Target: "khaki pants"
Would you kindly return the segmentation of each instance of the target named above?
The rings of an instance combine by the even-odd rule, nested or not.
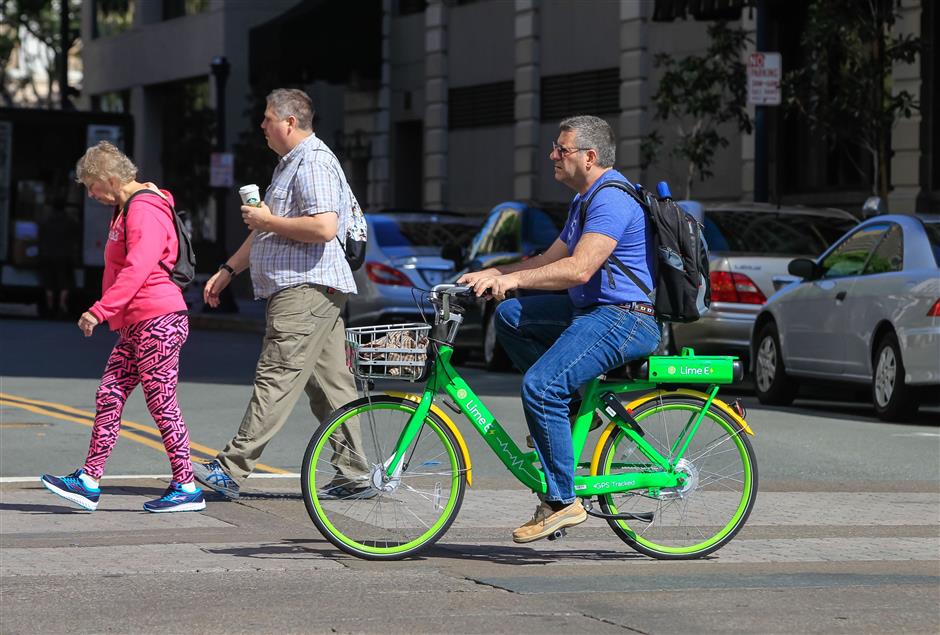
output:
[[[322,424],[336,408],[358,398],[354,380],[346,365],[344,324],[340,316],[347,296],[341,292],[326,293],[324,287],[317,285],[302,285],[281,290],[268,299],[266,311],[266,331],[261,354],[257,365],[253,393],[237,434],[217,457],[224,471],[241,485],[254,468],[267,444],[281,428],[292,411],[302,391],[307,393],[312,413]],[[341,482],[354,479],[368,471],[362,453],[358,422],[351,422],[342,428],[343,442],[335,446],[333,461],[339,472],[336,479]]]

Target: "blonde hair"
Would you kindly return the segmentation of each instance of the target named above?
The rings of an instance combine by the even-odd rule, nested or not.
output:
[[[85,183],[96,181],[106,181],[112,177],[116,179],[123,185],[136,179],[138,172],[137,166],[120,150],[112,144],[106,141],[100,141],[96,145],[89,147],[76,164],[76,182]]]

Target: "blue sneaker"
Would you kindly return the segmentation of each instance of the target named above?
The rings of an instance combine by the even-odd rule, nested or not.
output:
[[[189,493],[183,491],[177,482],[171,481],[170,485],[162,497],[148,502],[144,503],[143,507],[146,511],[155,513],[168,512],[197,511],[205,509],[206,505],[201,489],[196,488],[195,492]]]
[[[239,496],[239,485],[222,469],[217,459],[207,463],[193,462],[192,467],[195,480],[207,487],[218,492],[231,499],[237,499]]]
[[[100,494],[100,488],[90,489],[79,478],[83,473],[83,469],[78,469],[72,474],[61,477],[45,474],[40,477],[42,484],[50,491],[89,511],[95,511],[98,505]]]

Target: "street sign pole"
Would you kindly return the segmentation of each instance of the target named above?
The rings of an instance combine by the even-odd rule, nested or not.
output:
[[[769,198],[769,191],[768,174],[769,170],[768,161],[767,116],[766,107],[758,104],[755,108],[755,152],[754,175],[754,202],[767,202]],[[757,6],[756,31],[756,45],[758,52],[766,49],[768,31],[767,6],[766,0],[758,0]]]

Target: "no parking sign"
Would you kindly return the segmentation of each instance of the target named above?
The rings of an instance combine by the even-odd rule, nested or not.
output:
[[[781,94],[780,85],[782,70],[781,53],[769,52],[755,52],[750,54],[747,67],[748,97],[748,103],[754,105],[775,106],[781,104]]]

